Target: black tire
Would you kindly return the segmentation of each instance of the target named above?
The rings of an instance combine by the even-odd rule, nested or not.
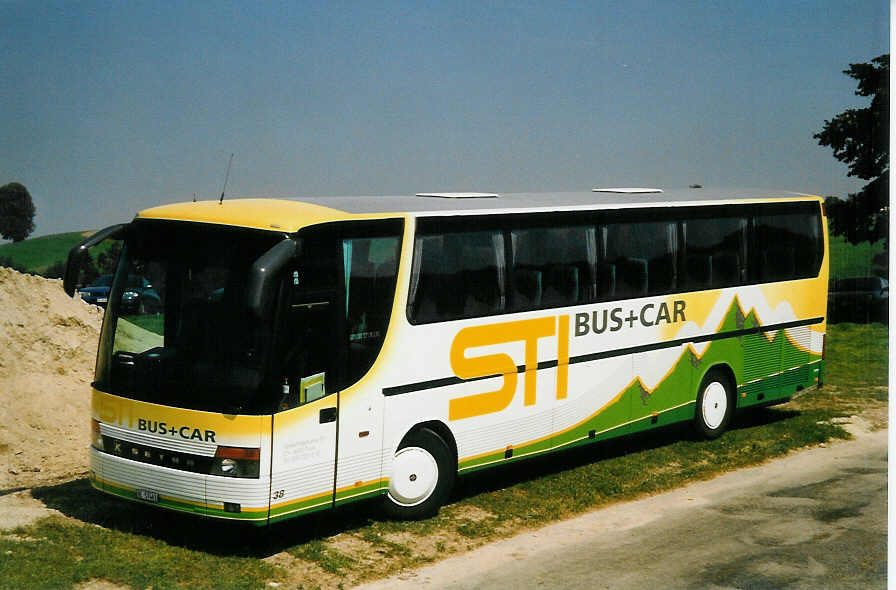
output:
[[[698,435],[707,439],[715,439],[722,435],[728,428],[734,409],[735,399],[732,385],[727,375],[723,371],[713,370],[705,374],[698,391],[693,426]]]
[[[383,509],[390,517],[405,520],[414,520],[434,516],[447,499],[456,478],[456,466],[453,455],[448,445],[435,431],[425,427],[414,431],[407,435],[396,452],[389,484],[389,490],[384,498]]]

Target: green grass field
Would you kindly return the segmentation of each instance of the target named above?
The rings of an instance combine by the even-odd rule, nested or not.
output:
[[[337,588],[424,564],[532,528],[618,502],[682,486],[830,440],[851,437],[834,419],[859,413],[876,416],[879,427],[885,427],[887,403],[887,328],[879,324],[830,326],[825,386],[782,406],[741,413],[728,433],[713,441],[697,440],[686,427],[676,427],[610,441],[462,478],[449,504],[434,518],[416,522],[395,522],[379,517],[373,504],[365,503],[286,522],[261,531],[225,522],[200,520],[118,500],[92,491],[85,479],[33,490],[33,495],[65,516],[49,517],[33,525],[0,534],[0,588],[68,588],[96,579],[136,588],[265,588],[272,582],[291,588]]]
[[[23,268],[27,271],[38,274],[44,271],[51,265],[57,262],[64,262],[70,249],[92,233],[92,230],[50,235],[29,239],[16,243],[0,244],[0,258],[10,258],[14,265]]]

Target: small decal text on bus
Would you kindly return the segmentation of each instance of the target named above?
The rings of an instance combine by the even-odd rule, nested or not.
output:
[[[180,427],[163,422],[138,418],[137,425],[139,430],[155,434],[167,435],[173,437],[178,437],[188,440],[197,440],[207,442],[215,442],[216,433],[212,430],[201,430],[198,428],[187,426],[180,426]]]
[[[638,312],[634,309],[625,310],[621,307],[583,312],[575,314],[575,336],[582,336],[589,333],[600,334],[608,330],[612,332],[618,331],[624,327],[631,328],[638,324],[645,327],[650,327],[662,324],[685,322],[685,300],[674,300],[671,311],[666,302],[662,302],[658,305],[651,303],[645,304]]]

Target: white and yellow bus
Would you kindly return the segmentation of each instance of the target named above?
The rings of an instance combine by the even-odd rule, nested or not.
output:
[[[79,261],[88,248],[108,237],[124,240],[100,338],[92,403],[91,481],[95,488],[117,496],[207,516],[267,523],[380,495],[389,514],[410,519],[433,514],[446,499],[457,475],[672,423],[690,421],[704,437],[720,436],[737,409],[782,402],[822,381],[828,270],[826,219],[820,198],[790,193],[697,190],[597,189],[580,193],[494,195],[477,193],[289,200],[249,199],[167,205],[140,212],[132,222],[99,232],[71,251],[65,289],[74,293]]]

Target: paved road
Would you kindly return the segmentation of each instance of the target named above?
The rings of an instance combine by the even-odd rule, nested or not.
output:
[[[887,433],[863,433],[857,440],[813,449],[754,468],[738,471],[661,495],[600,510],[578,518],[514,537],[412,572],[363,586],[364,590],[385,589],[551,588],[588,589],[679,588],[741,589],[804,588],[870,589],[886,587],[887,499]]]

